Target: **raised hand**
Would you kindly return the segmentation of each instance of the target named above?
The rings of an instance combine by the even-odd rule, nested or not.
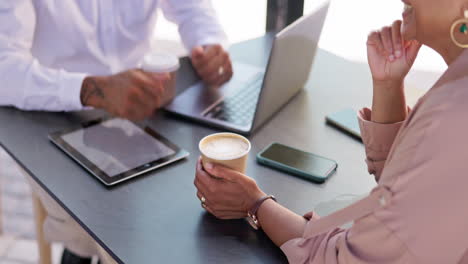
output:
[[[384,27],[379,31],[373,32],[369,35],[367,43],[368,59],[373,81],[373,100],[371,121],[379,123],[389,124],[404,121],[408,114],[404,89],[404,80],[414,63],[421,46],[418,42],[404,40],[401,33],[401,21],[395,21],[391,27]]]
[[[374,83],[383,83],[390,84],[400,87],[404,79],[413,65],[421,46],[417,41],[406,41],[402,38],[401,31],[401,21],[395,21],[392,26],[384,27],[379,31],[372,32],[368,37],[367,46],[368,60]]]

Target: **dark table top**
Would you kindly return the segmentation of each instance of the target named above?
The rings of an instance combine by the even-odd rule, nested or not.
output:
[[[207,215],[201,207],[193,184],[195,164],[199,154],[197,146],[201,138],[218,130],[182,120],[160,113],[144,123],[191,153],[188,159],[111,188],[106,187],[88,173],[56,147],[50,143],[47,137],[49,133],[75,126],[82,122],[106,115],[100,111],[86,111],[74,113],[25,112],[10,108],[0,108],[0,143],[61,206],[114,257],[122,263],[286,263],[286,258],[264,233],[253,231],[245,220],[222,221]],[[258,183],[264,191],[275,195],[281,204],[301,214],[311,210],[320,202],[332,199],[341,194],[362,194],[368,192],[376,183],[366,172],[364,149],[362,143],[326,125],[325,120],[326,115],[347,107],[359,108],[371,102],[371,82],[366,65],[347,61],[323,50],[319,50],[306,89],[299,94],[268,123],[250,137],[252,144],[252,154],[249,158],[247,171]],[[273,141],[286,144],[334,159],[339,163],[338,171],[324,184],[318,185],[258,165],[255,161],[255,154]],[[266,65],[272,39],[271,35],[234,45],[231,49],[232,59],[256,65]],[[179,91],[197,79],[185,60],[177,83]]]

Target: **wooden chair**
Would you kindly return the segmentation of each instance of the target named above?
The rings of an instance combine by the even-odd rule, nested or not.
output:
[[[96,247],[97,247],[100,260],[100,263],[107,264],[117,264],[117,262],[96,242]]]
[[[35,223],[38,249],[39,253],[39,264],[52,264],[52,249],[50,243],[46,241],[43,229],[44,223],[47,216],[47,213],[42,203],[36,194],[32,193],[33,206],[34,210]],[[108,264],[112,264],[117,263],[97,242],[95,242],[98,250],[101,263]]]
[[[42,204],[39,198],[32,192],[32,197],[34,212],[37,242],[39,255],[39,264],[52,264],[52,251],[50,243],[47,240],[46,242],[43,229],[45,218],[46,220],[47,213]]]
[[[0,162],[0,236],[3,235],[3,223],[2,206],[2,183],[1,166],[2,165]]]

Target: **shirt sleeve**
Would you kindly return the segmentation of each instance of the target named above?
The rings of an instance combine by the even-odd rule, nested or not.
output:
[[[177,24],[179,28],[179,32],[184,45],[190,52],[195,46],[199,46],[213,44],[221,44],[226,48],[228,44],[227,37],[221,26],[216,13],[212,5],[211,0],[162,0],[161,5],[164,14],[167,19]]]
[[[373,122],[371,120],[372,111],[368,108],[364,108],[358,112],[358,118],[363,142],[366,150],[366,162],[368,166],[368,173],[375,175],[376,181],[379,180],[385,164],[388,155],[395,139],[403,123],[404,122],[400,122],[392,124],[381,124]]]
[[[0,105],[5,106],[13,106],[25,110],[66,111],[79,110],[83,108],[80,98],[81,85],[86,75],[85,73],[74,73],[68,72],[62,69],[54,69],[43,66],[37,59],[32,56],[31,51],[34,35],[36,17],[34,7],[31,0],[3,0],[0,4],[0,46],[0,78],[3,82],[0,86]]]
[[[303,238],[307,236],[307,227],[303,237],[290,240],[282,245],[281,249],[287,257],[289,263],[294,264],[325,263],[329,264],[348,263],[360,263],[364,264],[377,263],[412,263],[408,254],[406,246],[393,235],[391,230],[383,224],[372,214],[356,221],[350,229],[337,228],[328,232],[312,238]],[[314,225],[314,222],[318,219],[318,215],[313,215],[307,225]]]

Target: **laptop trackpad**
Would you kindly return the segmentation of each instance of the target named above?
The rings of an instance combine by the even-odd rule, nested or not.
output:
[[[170,104],[165,107],[166,110],[177,113],[184,114],[191,116],[198,115],[205,111],[209,107],[222,98],[234,94],[237,90],[245,88],[246,82],[247,80],[251,80],[255,75],[261,72],[261,68],[240,63],[235,62],[233,65],[235,74],[230,81],[220,87],[207,87],[204,83],[200,81],[190,87],[181,94],[176,97]]]
[[[203,112],[205,109],[225,96],[227,90],[222,87],[208,87],[202,82],[198,82],[190,87],[185,91],[174,99],[170,104],[166,106],[166,110],[175,112],[196,114]]]

